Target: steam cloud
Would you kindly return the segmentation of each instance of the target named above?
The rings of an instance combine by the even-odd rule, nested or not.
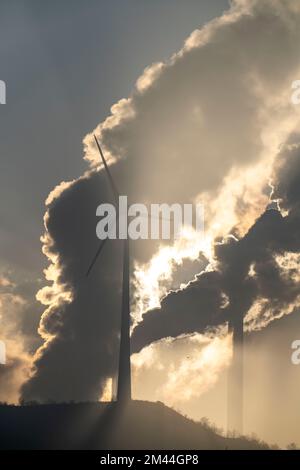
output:
[[[300,198],[299,186],[300,182],[300,143],[285,146],[276,160],[275,167],[273,197],[288,214],[283,216],[278,209],[267,209],[258,219],[243,238],[239,240],[232,236],[215,245],[216,270],[203,272],[184,289],[173,292],[163,299],[161,307],[145,313],[144,319],[134,331],[132,338],[135,353],[150,343],[168,336],[177,336],[183,333],[202,332],[209,326],[218,326],[238,314],[246,317],[245,322],[250,330],[263,328],[272,320],[292,311],[299,305],[300,293],[298,270],[300,246],[299,242],[300,216],[299,208]],[[224,295],[227,301],[224,306]]]
[[[132,96],[112,106],[112,115],[95,130],[112,164],[112,170],[120,191],[135,202],[190,202],[200,198],[216,208],[215,214],[208,212],[208,229],[214,237],[221,236],[215,247],[215,257],[207,268],[186,286],[166,296],[159,307],[145,313],[132,335],[133,351],[138,352],[145,346],[167,337],[196,332],[203,332],[209,327],[221,325],[233,315],[250,315],[245,320],[250,329],[259,328],[297,305],[299,294],[295,279],[295,267],[284,261],[286,252],[297,255],[299,246],[297,164],[299,145],[289,143],[274,161],[279,145],[287,139],[299,120],[299,116],[289,103],[290,85],[299,72],[300,8],[293,0],[234,1],[229,12],[192,34],[179,52],[166,63],[154,64],[139,78]],[[84,139],[86,161],[91,165],[87,174],[74,182],[60,184],[48,198],[43,249],[51,264],[45,275],[52,285],[41,290],[37,298],[48,306],[42,317],[39,330],[44,340],[43,346],[37,351],[30,379],[22,387],[22,397],[26,400],[82,400],[98,398],[104,390],[106,379],[115,373],[120,320],[121,256],[119,242],[107,243],[93,276],[87,280],[84,273],[97,247],[95,210],[98,204],[111,198],[104,172],[100,167],[92,133]],[[133,255],[136,262],[147,263],[160,247],[152,242],[137,242]],[[264,211],[268,198],[266,187],[272,175],[273,198],[278,200],[283,213],[275,209]],[[220,214],[218,203],[224,195],[228,196],[228,214]],[[227,218],[217,230],[212,222]]]

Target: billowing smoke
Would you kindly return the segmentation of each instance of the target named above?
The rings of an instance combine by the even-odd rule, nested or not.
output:
[[[299,116],[290,103],[291,84],[300,70],[298,47],[300,36],[300,7],[292,0],[255,0],[248,2],[234,1],[230,11],[190,36],[181,50],[166,63],[151,65],[138,80],[132,96],[112,106],[112,115],[95,130],[112,164],[112,171],[121,193],[128,194],[132,202],[187,202],[201,200],[208,204],[207,219],[207,238],[204,243],[203,250],[209,266],[185,287],[166,296],[161,302],[161,307],[149,310],[133,332],[132,340],[134,352],[162,338],[196,332],[204,332],[206,328],[223,324],[233,315],[246,315],[248,311],[255,325],[267,323],[270,315],[297,302],[298,291],[281,258],[291,247],[292,240],[281,240],[281,233],[294,217],[291,209],[287,218],[276,210],[268,210],[255,222],[266,206],[268,199],[267,185],[279,144],[284,142],[299,120]],[[120,303],[121,247],[116,240],[107,243],[91,278],[85,279],[85,272],[98,244],[95,234],[96,207],[100,202],[112,200],[91,134],[85,138],[85,157],[91,165],[90,171],[77,181],[60,185],[48,199],[43,249],[51,264],[45,275],[52,285],[41,290],[37,297],[48,307],[41,318],[40,331],[45,343],[37,352],[30,378],[22,388],[23,399],[51,400],[94,399],[101,395],[108,377],[114,374],[117,358]],[[151,274],[154,285],[160,290],[162,280],[172,286],[172,276],[186,258],[196,259],[195,252],[183,255],[179,245],[169,255],[168,261],[176,265],[174,269],[166,265],[167,277],[160,270]],[[134,247],[133,257],[138,267],[149,266],[154,255],[159,256],[164,248],[153,242],[137,242]],[[279,206],[289,211],[288,192],[288,176],[280,180],[280,168],[275,170],[273,197],[282,200]],[[143,282],[134,282],[142,290],[133,297],[145,299]],[[216,236],[220,237],[213,259],[211,245]],[[147,309],[147,302],[142,301],[143,308]],[[250,312],[255,304],[257,313]]]
[[[46,277],[53,285],[39,290],[38,298],[47,307],[41,319],[39,330],[44,340],[44,344],[37,352],[34,365],[33,376],[23,387],[22,394],[23,399],[40,401],[51,400],[65,401],[70,400],[96,400],[101,393],[105,378],[112,375],[116,366],[116,356],[120,316],[120,308],[121,246],[119,242],[108,243],[98,264],[89,278],[86,277],[87,269],[100,241],[95,236],[95,209],[98,200],[105,200],[107,186],[102,174],[94,173],[55,191],[48,199],[49,206],[45,218],[46,235],[43,239],[45,253],[52,262],[46,273]]]
[[[278,204],[278,208],[268,208],[255,222],[243,238],[239,240],[232,235],[215,244],[215,271],[209,266],[183,289],[172,292],[162,300],[160,308],[145,312],[143,320],[134,331],[132,339],[135,352],[152,343],[169,335],[175,337],[185,333],[202,332],[208,327],[220,325],[237,314],[245,317],[246,328],[250,330],[263,328],[271,321],[293,311],[300,303],[299,271],[300,253],[299,233],[300,229],[300,135],[298,145],[293,135],[294,142],[285,144],[275,161],[272,179],[272,200]]]

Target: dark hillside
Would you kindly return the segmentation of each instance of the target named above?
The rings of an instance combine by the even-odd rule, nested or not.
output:
[[[114,403],[53,404],[43,405],[9,406],[4,405],[0,406],[0,449],[132,449],[256,449],[266,449],[267,446],[256,441],[243,438],[225,438],[217,434],[214,430],[203,424],[194,422],[160,403],[134,401],[124,407]]]

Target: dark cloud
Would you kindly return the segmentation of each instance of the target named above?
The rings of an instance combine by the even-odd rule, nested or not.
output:
[[[217,317],[220,316],[222,305],[224,301],[220,285],[220,274],[216,272],[212,272],[204,274],[188,284],[185,289],[173,292],[167,295],[162,301],[161,308],[152,310],[144,315],[143,320],[135,329],[132,336],[132,353],[136,352],[140,350],[145,346],[153,342],[166,337],[176,337],[185,333],[192,333],[198,331],[203,331],[207,326],[217,324]]]

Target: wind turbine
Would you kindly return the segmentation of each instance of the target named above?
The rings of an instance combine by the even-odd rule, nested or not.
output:
[[[119,362],[117,388],[117,400],[123,402],[131,400],[131,375],[130,352],[130,275],[129,240],[128,235],[123,241],[123,268],[122,291],[121,321],[120,336]],[[106,161],[100,145],[95,135],[94,134],[95,141],[101,157],[116,203],[118,203],[119,197],[119,193],[116,186]],[[102,240],[96,253],[91,263],[87,272],[87,276],[89,275],[103,248],[107,239]]]
[[[122,297],[120,339],[119,360],[117,388],[117,401],[126,401],[131,400],[131,374],[130,351],[130,254],[129,239],[128,234],[123,241],[123,269],[122,292]],[[111,187],[116,204],[118,205],[120,193],[117,188],[106,161],[101,147],[96,136],[94,135],[95,141]],[[103,249],[107,238],[102,240],[96,253],[89,267],[86,275],[89,276],[91,271]],[[170,222],[170,219],[161,216],[157,219]]]

